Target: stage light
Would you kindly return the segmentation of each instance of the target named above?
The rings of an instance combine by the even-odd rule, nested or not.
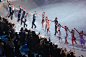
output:
[[[44,36],[41,37],[44,38]]]

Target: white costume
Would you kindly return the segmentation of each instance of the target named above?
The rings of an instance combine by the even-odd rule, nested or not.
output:
[[[68,33],[69,32],[65,31],[65,36],[68,37]]]
[[[61,37],[61,32],[62,31],[58,31],[58,37]],[[58,30],[60,30],[61,27],[58,27]]]

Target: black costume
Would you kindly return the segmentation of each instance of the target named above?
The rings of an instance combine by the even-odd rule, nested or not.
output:
[[[54,34],[55,36],[57,32],[58,34],[57,30],[57,26],[56,26],[58,23],[57,19],[54,20],[55,24],[55,34]]]
[[[23,22],[24,24],[24,28],[26,24],[26,28],[27,26],[26,21],[28,20],[26,19],[28,14],[27,12],[26,15],[25,14]]]
[[[21,18],[21,24],[22,26],[23,19],[25,15],[25,11],[24,10]]]
[[[36,28],[35,22],[36,18],[36,14],[33,14],[33,16],[32,27],[31,27],[32,29],[34,24],[35,28]]]

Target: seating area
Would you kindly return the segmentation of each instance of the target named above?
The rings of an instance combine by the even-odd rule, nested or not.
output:
[[[58,45],[55,45],[55,43],[52,43],[50,38],[50,36],[48,41],[47,38],[43,37],[39,37],[40,33],[40,31],[37,35],[36,32],[31,30],[31,29],[28,30],[27,28],[23,29],[25,28],[21,28],[20,32],[15,32],[15,27],[14,29],[15,25],[16,24],[9,22],[9,19],[7,19],[4,17],[0,16],[0,56],[11,57],[76,57],[75,54],[75,52],[70,51],[72,50],[68,51],[67,50],[66,48],[58,48]],[[82,57],[84,56],[82,55],[81,55]]]

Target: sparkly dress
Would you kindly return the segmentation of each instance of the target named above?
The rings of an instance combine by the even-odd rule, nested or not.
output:
[[[80,44],[84,44],[85,46],[85,40],[83,39],[83,35],[80,35],[80,39],[79,42]],[[85,33],[84,35],[86,36]]]

